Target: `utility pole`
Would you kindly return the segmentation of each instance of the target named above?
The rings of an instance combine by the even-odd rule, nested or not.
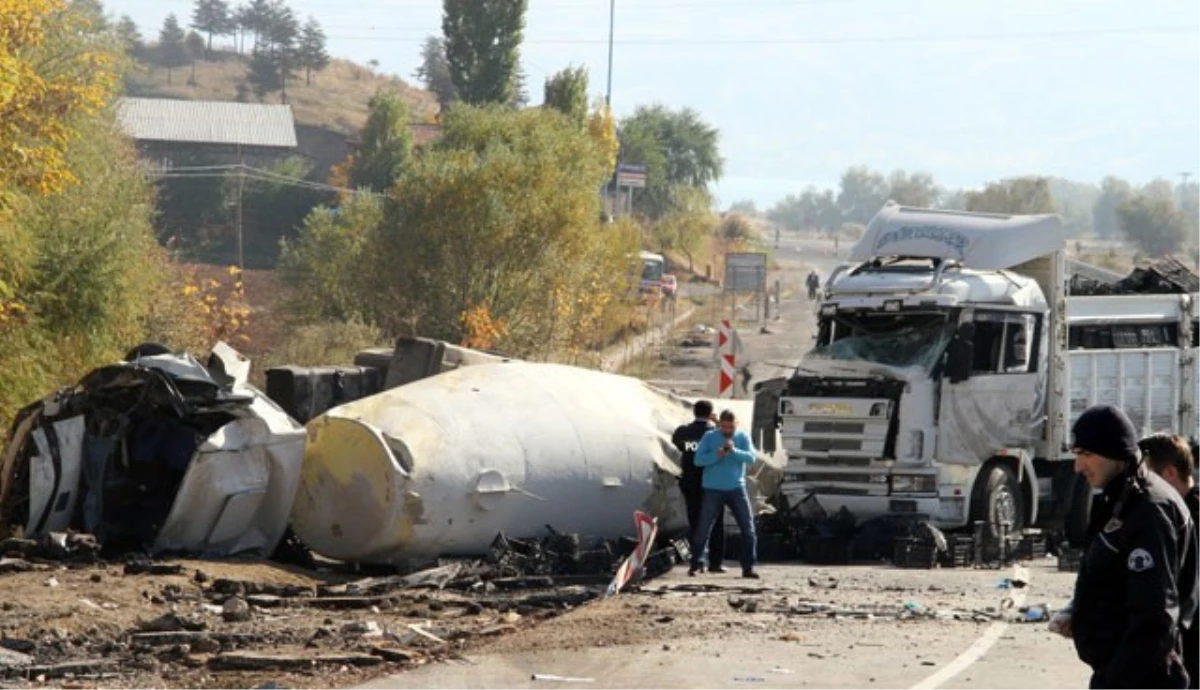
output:
[[[1187,191],[1188,179],[1193,175],[1189,172],[1180,172],[1179,174],[1181,181],[1179,196],[1179,202],[1181,209],[1187,200]]]
[[[243,199],[244,177],[245,167],[240,145],[238,151],[239,163],[237,171],[236,227],[237,241],[237,250],[238,266],[243,272],[245,268],[244,257],[243,232]]]
[[[608,66],[605,102],[609,117],[612,117],[612,81],[615,11],[615,0],[610,0],[610,27],[608,45]],[[617,199],[612,194],[613,180],[605,185],[605,195],[608,201],[607,205],[609,213],[609,222],[613,222],[616,212]]]
[[[611,111],[612,103],[612,81],[613,59],[614,36],[615,14],[615,0],[610,0],[610,27],[608,45],[608,66],[606,96],[606,104]]]

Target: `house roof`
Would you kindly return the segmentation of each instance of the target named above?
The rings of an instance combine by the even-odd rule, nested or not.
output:
[[[147,98],[122,98],[118,105],[118,117],[124,131],[137,141],[150,141],[285,148],[298,147],[291,105],[275,105],[229,102]]]

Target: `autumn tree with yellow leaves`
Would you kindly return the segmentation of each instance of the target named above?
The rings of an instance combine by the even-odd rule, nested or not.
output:
[[[151,224],[153,190],[139,170],[132,145],[117,127],[113,103],[122,65],[122,51],[95,4],[54,0],[0,0],[0,427],[5,427],[16,409],[77,378],[93,367],[117,360],[131,346],[151,338],[182,346],[199,343],[179,342],[188,309],[182,295],[165,289],[164,277],[170,273],[168,259],[156,242]]]

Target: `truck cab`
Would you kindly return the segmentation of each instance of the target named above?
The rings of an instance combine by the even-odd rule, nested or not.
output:
[[[847,508],[861,518],[889,515],[921,516],[942,528],[956,528],[980,521],[993,526],[1005,521],[1014,529],[1088,509],[1088,493],[1072,473],[1068,425],[1089,403],[1117,401],[1106,391],[1083,388],[1071,370],[1065,236],[1061,220],[1055,215],[1013,216],[908,208],[889,203],[873,220],[850,256],[855,264],[835,274],[825,288],[820,308],[816,344],[782,386],[760,390],[759,405],[777,405],[778,441],[788,457],[782,488],[790,502],[814,494],[826,509]],[[1177,403],[1194,374],[1181,369],[1190,358],[1179,335],[1185,327],[1160,333],[1158,359],[1146,377],[1180,374],[1180,383],[1145,413],[1144,431],[1189,429]],[[1154,306],[1111,306],[1114,301],[1142,298],[1106,297],[1108,306],[1080,303],[1079,318],[1100,319],[1131,309],[1155,324],[1169,317],[1165,298]],[[1131,352],[1121,366],[1101,357],[1097,371],[1114,373],[1119,366],[1135,367]],[[1186,312],[1189,297],[1174,295],[1175,312]]]

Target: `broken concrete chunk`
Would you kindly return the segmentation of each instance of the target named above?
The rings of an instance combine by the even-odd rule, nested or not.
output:
[[[140,575],[144,574],[153,575],[181,575],[185,572],[183,565],[173,564],[155,563],[148,561],[131,561],[125,564],[123,573],[126,575]]]
[[[406,648],[391,646],[380,646],[371,647],[371,653],[391,663],[413,663],[424,659],[424,655],[418,651]]]
[[[369,620],[370,621],[358,621],[348,623],[341,627],[341,632],[346,635],[350,635],[370,637],[382,636],[383,629],[378,622]]]
[[[32,656],[19,652],[0,647],[0,672],[13,668],[23,668],[31,665],[35,659]]]
[[[246,600],[239,597],[231,597],[223,603],[222,618],[228,622],[243,622],[251,619],[251,610],[249,605]]]
[[[207,627],[207,623],[202,616],[195,614],[185,615],[172,612],[139,624],[139,630],[144,632],[204,631]]]

